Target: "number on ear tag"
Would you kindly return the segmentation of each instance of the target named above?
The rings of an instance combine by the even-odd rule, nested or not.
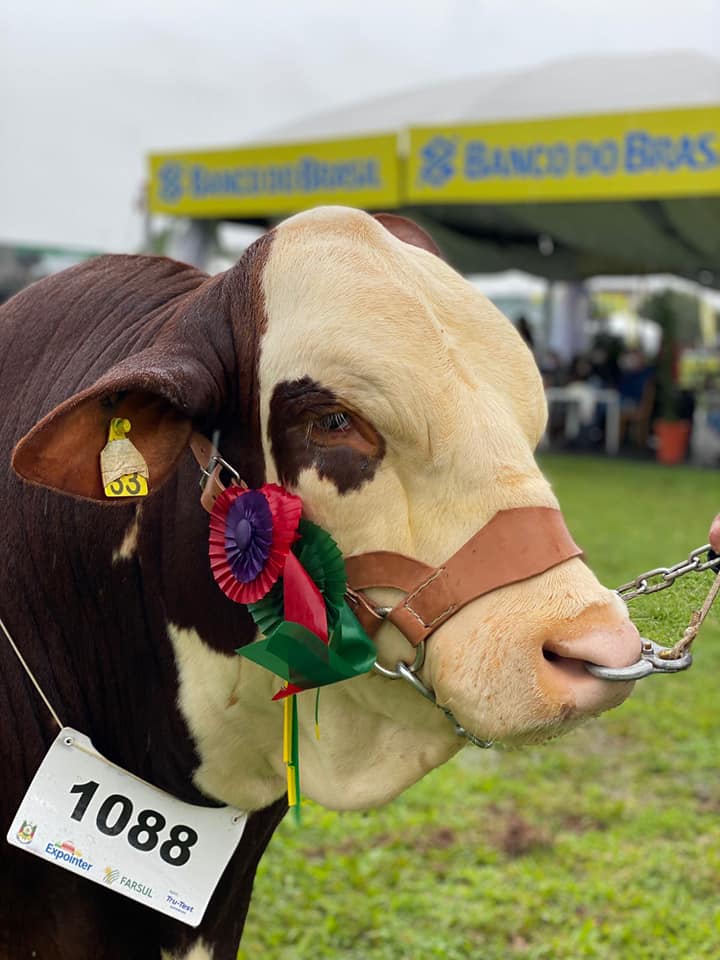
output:
[[[110,423],[107,443],[101,453],[100,462],[104,491],[107,498],[130,497],[139,497],[148,495],[149,489],[148,483],[149,475],[147,464],[139,451],[126,436],[132,430],[130,421],[123,418],[113,418]]]
[[[146,496],[149,492],[146,478],[136,473],[123,475],[105,487],[105,493],[107,497],[123,497]]]

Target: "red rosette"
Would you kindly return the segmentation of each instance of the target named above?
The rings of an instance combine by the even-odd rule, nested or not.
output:
[[[222,591],[234,602],[246,604],[256,602],[266,595],[282,574],[291,545],[296,538],[296,534],[302,511],[302,500],[276,484],[265,484],[255,492],[236,486],[229,487],[216,500],[210,517],[209,548],[210,566],[215,580]],[[240,581],[233,571],[229,554],[228,514],[237,499],[252,492],[262,494],[267,501],[272,518],[272,539],[266,561],[256,576],[249,582]]]

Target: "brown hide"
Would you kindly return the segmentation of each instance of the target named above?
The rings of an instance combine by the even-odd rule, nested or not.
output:
[[[216,279],[165,258],[103,257],[34,285],[0,308],[0,352],[2,489],[0,613],[64,723],[85,731],[104,755],[186,801],[209,803],[191,784],[196,756],[176,704],[177,674],[165,623],[194,628],[227,653],[253,638],[254,629],[244,609],[223,598],[212,580],[206,558],[207,519],[197,497],[198,468],[184,447],[190,427],[222,431],[223,447],[254,485],[262,482],[264,469],[258,434],[256,359],[263,318],[259,276],[271,240],[265,237],[232,270]],[[254,815],[197,932],[7,846],[0,865],[0,960],[36,956],[45,960],[85,958],[159,960],[160,947],[178,952],[200,935],[214,947],[216,960],[233,959],[249,901],[256,864],[285,808],[284,801]],[[6,786],[0,796],[0,820],[6,828],[56,729],[4,639],[0,643],[0,766]],[[20,481],[8,466],[13,447],[39,421],[17,453],[17,467],[32,480],[70,489],[78,497],[98,496],[98,457],[112,412],[130,413],[134,440],[151,462],[151,495],[144,502],[135,557],[113,567],[112,556],[136,517],[136,504],[119,503],[111,509]]]
[[[442,252],[433,239],[425,230],[409,219],[394,214],[380,213],[374,215],[374,219],[381,223],[389,232],[404,242],[426,250],[442,258]]]
[[[191,428],[219,436],[223,454],[253,487],[264,481],[256,362],[265,321],[261,274],[273,237],[269,234],[254,245],[235,268],[215,278],[168,259],[140,257],[103,257],[34,285],[0,309],[0,386],[4,417],[0,422],[0,455],[8,466],[2,475],[0,545],[4,573],[0,586],[0,613],[64,722],[85,732],[108,758],[182,799],[210,803],[191,783],[197,758],[177,704],[177,672],[166,623],[196,630],[208,644],[227,654],[253,638],[255,629],[245,609],[227,600],[217,589],[207,563],[207,518],[198,502],[198,469],[186,447]],[[197,932],[9,847],[0,865],[0,960],[36,955],[44,960],[74,960],[82,955],[112,960],[159,960],[160,948],[181,953],[199,936],[212,948],[214,960],[234,960],[258,861],[285,808],[284,799],[250,817],[247,828]],[[0,820],[8,823],[56,730],[7,644],[0,642],[0,761],[8,788],[0,797]],[[131,438],[149,464],[151,496],[137,503],[104,499],[98,462],[112,416],[131,419]],[[390,214],[377,219],[400,239],[438,254],[431,237],[410,222]],[[369,477],[383,454],[382,443],[368,445],[367,436],[357,463],[326,460],[334,470],[356,468]],[[273,449],[279,461],[291,454],[278,400],[274,406]],[[134,523],[139,529],[133,558],[114,566],[111,558]],[[29,483],[20,481],[8,465],[14,448],[14,467]]]

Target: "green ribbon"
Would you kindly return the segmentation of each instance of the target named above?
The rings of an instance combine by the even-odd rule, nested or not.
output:
[[[295,819],[298,826],[301,822],[301,807],[302,803],[300,781],[299,748],[299,734],[298,717],[297,698],[295,694],[290,697],[291,703],[291,774],[294,780],[296,804],[295,805]]]
[[[369,672],[376,660],[376,647],[344,600],[346,585],[345,565],[340,551],[332,537],[320,527],[306,520],[301,520],[299,528],[301,539],[293,545],[294,552],[320,591],[326,603],[329,637],[328,645],[302,625],[284,620],[282,581],[278,582],[262,600],[247,606],[263,638],[235,651],[240,655],[259,664],[283,679],[305,689],[315,688],[360,676]]]

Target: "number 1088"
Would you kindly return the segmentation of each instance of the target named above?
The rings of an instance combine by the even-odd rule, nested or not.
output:
[[[168,825],[166,819],[160,812],[150,809],[139,810],[127,834],[127,843],[140,852],[150,852],[160,844],[158,853],[163,861],[172,866],[183,866],[189,861],[192,847],[197,843],[198,833],[190,827],[183,825],[171,826],[167,839],[160,843],[160,835]],[[95,819],[95,825],[100,833],[113,837],[118,836],[124,832],[133,819],[134,809],[132,801],[124,795],[116,793],[108,795],[99,806]],[[78,822],[82,821],[100,785],[95,780],[73,785],[70,790],[70,794],[80,794],[70,817]]]

